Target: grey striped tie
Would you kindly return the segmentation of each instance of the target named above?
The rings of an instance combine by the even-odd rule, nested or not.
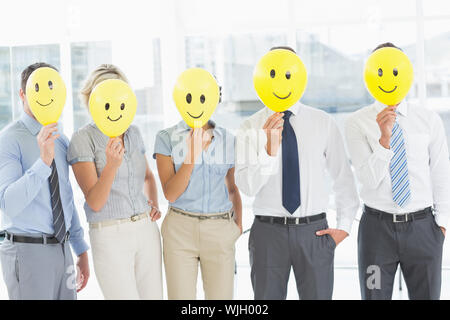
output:
[[[53,218],[54,233],[54,237],[61,243],[63,242],[66,234],[66,230],[63,209],[60,196],[60,192],[58,175],[54,159],[51,165],[52,171],[51,175],[49,178],[50,189],[52,210]]]

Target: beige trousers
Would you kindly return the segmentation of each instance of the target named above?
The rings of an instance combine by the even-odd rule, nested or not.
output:
[[[156,222],[152,222],[149,217],[135,222],[129,222],[95,229],[91,228],[89,232],[95,273],[105,299],[114,300],[163,299],[162,278],[161,243],[159,229]]]
[[[233,298],[235,259],[235,243],[240,235],[240,230],[233,219],[200,219],[193,217],[184,216],[169,209],[161,228],[163,240],[163,252],[168,294],[168,298],[172,300],[196,300],[198,269],[200,263],[205,298],[209,300],[229,300]]]

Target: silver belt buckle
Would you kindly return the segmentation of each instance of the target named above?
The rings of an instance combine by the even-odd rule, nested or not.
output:
[[[284,223],[286,226],[288,219],[287,217],[284,217]]]
[[[298,217],[296,218],[295,219],[295,223],[296,225],[301,224],[299,223],[300,219],[299,217]]]
[[[395,223],[408,222],[408,214],[393,214],[393,222]],[[400,216],[403,215],[405,216],[405,220],[400,220],[402,221],[397,220],[397,216]]]

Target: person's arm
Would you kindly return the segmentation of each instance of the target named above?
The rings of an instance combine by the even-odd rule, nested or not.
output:
[[[235,168],[230,168],[232,169],[229,169],[225,179],[229,195],[229,198],[233,205],[233,209],[235,214],[235,219],[236,223],[239,227],[241,230],[241,234],[242,232],[242,201],[241,199],[239,190],[235,183]]]
[[[158,220],[161,216],[160,210],[159,209],[158,198],[158,194],[156,184],[156,180],[148,164],[147,159],[146,162],[146,171],[145,176],[144,191],[150,204],[152,208],[150,214],[152,221],[154,221]]]
[[[393,155],[393,151],[389,149],[389,143],[392,127],[395,121],[395,111],[394,115],[385,109],[379,115],[377,119],[378,124],[381,128],[382,134],[379,141],[373,146],[370,145],[357,122],[357,118],[349,118],[346,123],[345,131],[348,149],[355,173],[362,185],[371,186],[376,189],[384,179],[389,178],[389,167],[391,159]]]
[[[106,203],[117,171],[121,164],[125,150],[119,138],[114,138],[109,140],[105,150],[107,159],[106,164],[100,176],[98,178],[94,162],[77,162],[72,164],[72,168],[77,181],[85,197],[86,202],[91,209],[96,212],[100,211]]]
[[[268,118],[262,128],[253,128],[248,125],[242,126],[236,136],[236,157],[235,164],[236,172],[235,174],[236,184],[243,193],[249,196],[255,196],[267,182],[271,175],[276,174],[279,154],[278,152],[281,142],[281,138],[284,120],[281,113],[275,113]]]
[[[180,167],[178,171],[175,171],[174,163],[171,156],[156,153],[157,168],[161,183],[165,198],[170,202],[174,202],[183,194],[187,187],[193,170],[195,165],[195,161],[202,151],[203,147],[203,129],[192,129],[186,141],[187,145],[187,150],[184,162]]]
[[[73,210],[70,229],[69,230],[70,236],[69,241],[74,251],[78,258],[77,261],[77,292],[81,291],[87,284],[90,274],[87,251],[89,250],[89,246],[84,239],[84,232],[81,226],[78,214],[72,197],[72,204]],[[70,188],[71,194],[73,190]]]
[[[44,185],[48,185],[48,178],[51,174],[51,170],[50,166],[54,157],[54,142],[60,136],[56,134],[57,128],[57,124],[52,124],[42,128],[37,137],[37,142],[40,149],[40,156],[30,168],[24,174],[21,162],[21,151],[13,139],[3,138],[0,144],[0,209],[9,216],[13,217],[24,210],[36,197]]]
[[[432,116],[434,120],[431,124],[432,132],[430,138],[429,154],[430,156],[430,170],[433,196],[434,210],[436,222],[443,230],[444,234],[447,227],[450,215],[450,164],[448,146],[443,123],[438,114],[433,114]]]
[[[325,153],[327,169],[333,181],[333,189],[335,196],[337,223],[336,229],[330,229],[319,231],[318,235],[331,234],[337,245],[350,234],[353,222],[360,204],[355,182],[353,174],[346,153],[343,139],[338,127],[334,120],[330,118],[327,140],[327,145]]]

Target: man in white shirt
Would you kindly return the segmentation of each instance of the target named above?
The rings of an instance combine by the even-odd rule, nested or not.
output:
[[[237,135],[236,183],[245,194],[255,197],[253,207],[255,219],[251,229],[249,241],[251,276],[255,299],[286,299],[288,281],[291,268],[294,270],[300,299],[331,299],[333,288],[333,273],[334,249],[349,233],[359,205],[359,201],[353,176],[346,154],[342,137],[336,124],[330,115],[320,110],[297,103],[284,113],[277,113],[265,107],[243,122]],[[331,230],[328,226],[325,213],[328,208],[329,197],[326,170],[334,180],[333,187],[337,212],[337,228]]]
[[[346,124],[346,136],[348,148],[355,171],[361,185],[361,197],[365,205],[359,228],[358,241],[358,258],[362,299],[391,299],[394,278],[399,263],[403,273],[411,299],[440,299],[442,250],[450,209],[450,168],[448,148],[443,123],[436,113],[426,108],[412,105],[403,101],[395,106],[387,106],[378,102],[357,111],[350,116]],[[396,47],[389,42],[377,47],[374,51],[384,47]]]

